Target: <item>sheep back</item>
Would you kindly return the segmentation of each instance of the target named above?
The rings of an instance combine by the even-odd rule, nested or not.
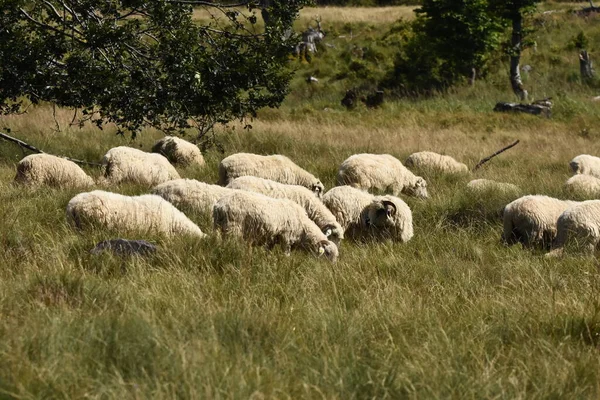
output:
[[[206,163],[200,150],[196,145],[178,137],[170,136],[165,136],[165,137],[156,142],[152,148],[152,153],[158,153],[166,157],[171,163],[185,165],[197,165],[202,166]]]
[[[396,196],[402,193],[422,198],[428,198],[426,181],[421,177],[415,175],[410,171],[396,158],[388,154],[368,154],[364,153],[350,156],[340,165],[337,176],[338,185],[347,185],[359,189],[391,193]]]
[[[270,155],[266,156],[248,153],[237,153],[224,158],[219,165],[219,184],[223,186],[227,185],[231,180],[243,176],[254,176],[279,182],[284,184],[304,186],[313,192],[319,197],[323,195],[324,187],[320,180],[313,175],[296,164],[287,157],[282,155]]]
[[[565,189],[570,192],[577,195],[591,197],[595,197],[600,196],[600,179],[592,175],[587,175],[577,174],[568,179],[565,184]]]
[[[308,216],[322,231],[332,241],[337,244],[343,239],[344,230],[338,222],[335,217],[319,199],[315,196],[313,192],[302,186],[296,185],[288,185],[270,180],[252,176],[244,176],[232,180],[227,187],[229,188],[250,191],[263,194],[270,197],[280,199],[288,199],[303,207]]]
[[[117,184],[129,182],[149,186],[153,186],[171,180],[180,178],[179,174],[164,156],[154,153],[147,153],[137,149],[124,146],[120,146],[109,150],[105,155],[102,161],[104,178],[108,183]]]
[[[410,155],[405,162],[405,165],[409,167],[432,171],[442,173],[452,174],[461,173],[466,173],[470,170],[466,165],[457,161],[452,157],[429,151],[420,151],[422,152],[417,152]]]
[[[88,187],[94,184],[93,179],[86,174],[80,167],[73,162],[63,158],[47,154],[32,154],[21,159],[17,166],[17,173],[14,179],[17,183],[35,187],[45,185],[62,188],[83,187]]]
[[[157,195],[127,196],[119,194],[97,190],[91,192],[81,193],[71,199],[68,204],[66,210],[68,220],[80,229],[85,230],[96,228],[114,229],[120,231],[142,233],[157,233],[169,236],[184,234],[200,238],[206,236],[200,229],[181,212],[170,203]]]

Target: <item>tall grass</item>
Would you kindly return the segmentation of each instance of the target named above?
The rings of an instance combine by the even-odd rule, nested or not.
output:
[[[200,221],[209,238],[202,241],[143,237],[161,246],[159,252],[147,258],[123,258],[88,253],[96,242],[110,237],[108,232],[80,233],[66,223],[65,206],[78,190],[27,189],[13,185],[15,165],[24,153],[11,143],[0,144],[0,398],[483,398],[595,398],[599,397],[600,279],[596,258],[577,255],[548,260],[541,251],[502,246],[499,208],[511,199],[471,198],[463,189],[470,179],[482,177],[518,184],[525,193],[538,193],[567,198],[562,185],[569,176],[568,161],[579,153],[600,154],[597,125],[600,109],[590,99],[596,91],[569,77],[577,70],[576,52],[567,43],[581,29],[596,43],[600,33],[594,20],[555,14],[537,33],[538,53],[527,52],[524,61],[534,67],[524,81],[535,97],[555,96],[553,119],[491,112],[496,100],[513,100],[502,68],[487,80],[435,98],[386,102],[381,109],[347,111],[338,104],[348,81],[329,79],[344,66],[335,59],[350,46],[368,46],[371,38],[383,35],[390,25],[353,21],[333,24],[334,31],[354,30],[356,38],[330,38],[337,48],[324,50],[310,64],[302,63],[291,94],[279,110],[263,110],[248,131],[233,125],[218,132],[226,154],[212,148],[206,153],[207,168],[179,169],[182,176],[215,183],[218,162],[224,155],[241,151],[285,154],[320,177],[328,188],[334,185],[337,166],[349,155],[361,152],[386,152],[403,159],[414,151],[431,150],[446,153],[470,165],[517,138],[522,143],[471,174],[453,177],[426,174],[432,198],[426,201],[404,198],[414,211],[415,236],[408,244],[342,242],[339,262],[333,265],[298,251],[287,258],[279,248],[271,252],[233,240],[222,241],[214,235],[210,221]],[[61,129],[57,132],[51,107],[41,105],[25,115],[1,118],[0,127],[11,127],[13,134],[51,153],[98,161],[111,146],[129,145],[148,151],[161,132],[144,131],[134,142],[111,129],[68,127],[73,114],[59,109],[56,118]],[[305,83],[302,75],[318,68],[326,72],[316,87]],[[146,188],[126,184],[113,190],[130,194],[148,192]],[[95,178],[100,171],[85,168]]]

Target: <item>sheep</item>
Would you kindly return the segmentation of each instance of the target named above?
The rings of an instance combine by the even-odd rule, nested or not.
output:
[[[158,153],[166,157],[171,163],[184,165],[193,165],[204,166],[205,162],[200,149],[195,145],[178,137],[170,136],[165,136],[165,137],[156,142],[152,148],[152,153]]]
[[[330,261],[335,262],[338,256],[338,249],[335,243],[331,242],[314,222],[310,220],[301,206],[287,199],[274,199],[259,193],[242,191],[236,191],[235,193],[222,197],[213,208],[213,215],[214,225],[224,236],[231,235],[240,237],[253,244],[271,247],[278,243],[282,245],[287,255],[294,248],[299,247],[319,255],[325,255]]]
[[[457,161],[452,157],[428,151],[421,151],[410,155],[405,162],[405,165],[412,168],[416,168],[424,170],[429,170],[442,173],[453,174],[467,173],[470,169],[466,165]]]
[[[213,185],[190,179],[176,179],[158,185],[151,189],[151,193],[159,196],[170,202],[174,205],[179,208],[192,210],[210,219],[212,218],[212,209],[215,203],[223,196],[234,193],[236,190],[216,185]]]
[[[141,233],[157,233],[171,236],[183,234],[195,237],[200,239],[206,236],[200,229],[181,212],[175,208],[172,204],[156,195],[129,196],[98,190],[78,194],[69,201],[66,209],[67,219],[76,227],[83,230],[91,229],[97,227],[122,231]]]
[[[593,253],[600,242],[600,200],[588,200],[575,205],[565,210],[559,217],[557,223],[557,235],[551,252],[546,255],[550,256],[557,256],[563,254],[565,248],[577,249]]]
[[[304,186],[316,194],[320,199],[324,191],[324,186],[319,179],[297,165],[287,157],[282,155],[272,155],[266,156],[248,153],[237,153],[224,158],[219,165],[219,184],[225,186],[233,179],[242,176],[255,176],[276,181],[285,184]]]
[[[147,153],[137,149],[124,146],[120,146],[109,150],[104,156],[102,161],[104,178],[100,182],[105,183],[119,184],[125,182],[130,182],[148,186],[153,186],[171,180],[180,178],[179,174],[164,156],[154,153]]]
[[[484,194],[492,192],[501,194],[512,195],[517,195],[522,191],[519,187],[513,184],[504,182],[498,182],[493,180],[485,179],[476,179],[471,181],[466,185],[467,190],[472,194]]]
[[[274,181],[252,176],[244,176],[232,180],[227,187],[237,189],[261,193],[273,198],[288,199],[293,201],[304,208],[309,218],[316,223],[325,235],[338,246],[343,237],[343,229],[332,214],[327,208],[311,191],[304,187],[296,185],[288,185],[279,183]]]
[[[591,175],[600,178],[600,158],[590,155],[584,154],[577,156],[570,161],[569,165],[574,174],[580,174]]]
[[[333,188],[324,195],[323,201],[336,218],[348,236],[358,239],[373,233],[377,234],[381,237],[387,237],[400,242],[407,242],[413,237],[412,213],[407,204],[399,198],[390,195],[376,196],[365,191],[348,186],[339,186]]]
[[[583,175],[579,174],[573,176],[566,181],[565,186],[566,190],[570,192],[581,196],[592,197],[596,197],[600,196],[600,179],[594,176],[590,175]]]
[[[340,165],[337,176],[338,185],[347,185],[359,189],[389,192],[394,196],[398,196],[402,193],[424,199],[428,198],[427,185],[426,181],[421,177],[415,175],[410,171],[396,158],[388,154],[368,154],[364,153],[350,156]]]
[[[510,203],[504,207],[503,214],[503,222],[504,230],[502,235],[502,239],[508,246],[520,242],[529,247],[538,246],[547,247],[551,245],[556,235],[558,218],[566,209],[579,203],[578,202],[561,200],[541,195],[529,195],[520,198]]]
[[[86,174],[80,167],[73,162],[66,159],[43,153],[29,155],[20,160],[17,166],[17,173],[14,179],[16,183],[34,187],[46,185],[62,188],[89,187],[94,184],[93,179]]]

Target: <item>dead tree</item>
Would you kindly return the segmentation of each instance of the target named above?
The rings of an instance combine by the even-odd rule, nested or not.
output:
[[[517,145],[520,141],[521,140],[516,140],[516,141],[509,145],[497,151],[491,155],[482,159],[474,166],[473,171],[477,170],[493,158],[502,153]]]
[[[512,31],[511,44],[512,46],[510,60],[510,80],[513,91],[521,101],[526,101],[528,97],[528,93],[525,89],[521,78],[519,65],[522,48],[522,32],[523,18],[520,12],[515,12],[512,17]]]
[[[582,50],[579,55],[580,66],[580,70],[581,76],[583,81],[587,81],[593,78],[594,76],[593,64],[591,60],[587,51],[586,50]]]

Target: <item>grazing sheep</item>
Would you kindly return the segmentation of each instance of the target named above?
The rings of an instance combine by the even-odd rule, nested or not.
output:
[[[386,192],[391,192],[394,196],[398,196],[402,193],[421,198],[428,198],[427,187],[426,181],[421,177],[415,175],[410,171],[396,158],[388,154],[357,154],[351,156],[344,161],[340,166],[337,176],[338,185],[348,185],[358,189],[371,190],[376,190]]]
[[[294,248],[299,247],[319,255],[325,255],[329,260],[336,262],[338,255],[338,247],[327,238],[315,223],[308,218],[304,209],[290,200],[284,199],[275,199],[258,193],[242,191],[238,191],[220,199],[213,208],[213,216],[215,228],[219,228],[224,235],[232,235],[239,236],[255,245],[266,245],[271,247],[278,243],[282,245],[287,255]]]
[[[577,156],[570,161],[569,165],[574,174],[580,174],[591,175],[600,178],[600,158],[590,155],[584,154]]]
[[[382,237],[388,237],[401,242],[406,242],[411,239],[413,235],[412,214],[410,209],[405,202],[398,198],[390,195],[382,196],[376,196],[364,191],[348,186],[339,186],[333,188],[324,195],[323,202],[329,208],[348,236],[356,239],[373,234],[377,234]]]
[[[219,184],[223,186],[227,185],[231,180],[243,176],[254,176],[263,178],[286,184],[304,186],[313,192],[319,197],[323,195],[324,187],[320,180],[313,175],[298,166],[287,157],[282,155],[272,155],[266,156],[247,153],[237,153],[224,158],[219,165]]]
[[[137,149],[123,146],[109,149],[102,160],[104,180],[108,183],[117,184],[126,182],[130,182],[149,186],[153,186],[171,180],[180,178],[178,173],[165,157],[159,154],[151,153],[147,153]]]
[[[95,182],[80,167],[73,162],[66,159],[47,154],[32,154],[21,159],[17,166],[17,173],[14,179],[16,183],[32,186],[38,186],[47,185],[61,188],[84,187],[92,186]]]
[[[570,192],[578,195],[590,197],[596,197],[600,196],[600,179],[594,176],[590,175],[583,175],[579,174],[573,176],[565,182],[565,188]]]
[[[201,166],[205,165],[205,161],[199,148],[195,145],[178,137],[170,136],[165,136],[165,137],[156,142],[152,148],[152,153],[158,153],[166,157],[171,163],[185,165],[193,165],[193,164]]]
[[[207,236],[200,229],[181,212],[175,208],[172,204],[156,195],[145,195],[132,197],[114,193],[97,190],[91,192],[81,193],[71,199],[66,208],[67,218],[77,227],[81,229],[88,229],[97,227],[129,232],[144,233],[158,233],[170,236],[184,234],[200,238]]]
[[[466,173],[470,170],[466,165],[457,161],[452,157],[428,151],[421,151],[410,155],[404,164],[408,167],[434,171],[442,173],[453,174]]]
[[[553,249],[548,255],[553,256],[561,255],[566,248],[582,250],[586,252],[594,252],[600,242],[600,200],[588,200],[568,208],[559,217],[557,223],[557,234]]]
[[[292,200],[304,208],[309,218],[316,223],[325,235],[332,241],[337,244],[343,239],[343,230],[333,215],[321,201],[315,197],[313,192],[304,187],[296,185],[288,185],[270,180],[252,176],[243,176],[235,179],[229,183],[228,188],[237,189],[261,193],[273,198]]]
[[[513,184],[504,182],[498,182],[493,180],[483,179],[476,179],[470,181],[466,186],[468,191],[472,194],[480,195],[490,193],[497,193],[509,195],[518,195],[521,191],[519,187]]]
[[[558,218],[566,209],[579,203],[572,201],[566,201],[539,195],[529,195],[520,198],[506,205],[503,211],[503,220],[504,230],[502,238],[506,244],[510,245],[520,242],[527,246],[541,246],[545,247],[550,246],[556,235]]]
[[[212,218],[212,210],[215,203],[222,197],[235,192],[235,190],[190,179],[176,179],[158,185],[151,190],[151,193],[160,196],[174,205],[179,208],[189,209],[199,213],[209,218]]]

